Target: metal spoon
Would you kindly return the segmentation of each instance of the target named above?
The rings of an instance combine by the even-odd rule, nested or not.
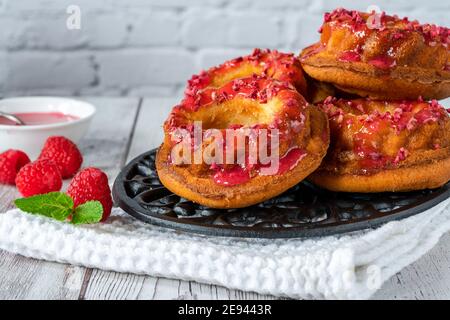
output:
[[[11,121],[15,122],[16,125],[25,125],[25,123],[19,118],[11,114],[1,111],[0,112],[0,117],[3,117]]]

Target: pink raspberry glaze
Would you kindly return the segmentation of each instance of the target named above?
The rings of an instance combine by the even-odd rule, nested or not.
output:
[[[370,64],[380,69],[389,69],[395,66],[396,65],[396,61],[393,59],[389,57],[385,56],[381,56],[374,58],[367,62]]]
[[[279,143],[283,146],[281,150],[292,150],[280,160],[280,171],[274,174],[284,174],[293,166],[304,157],[305,153],[297,150],[301,144],[299,138],[305,127],[306,117],[304,113],[308,105],[306,101],[295,89],[290,83],[278,81],[268,77],[254,75],[251,77],[234,80],[219,88],[208,87],[197,91],[193,95],[187,96],[180,105],[174,107],[164,126],[166,134],[171,136],[170,142],[173,146],[181,142],[177,137],[177,129],[186,129],[193,139],[194,135],[194,114],[210,107],[217,106],[237,98],[244,104],[251,103],[251,108],[255,108],[255,112],[264,112],[264,108],[272,99],[276,98],[279,109],[273,116],[270,123],[256,123],[244,128],[240,123],[227,124],[227,128],[217,128],[222,132],[222,136],[226,138],[227,130],[251,129],[256,138],[261,129],[268,130],[277,129],[279,134]],[[260,173],[261,166],[255,165],[248,165],[242,166],[237,165],[214,165],[205,169],[209,171],[214,182],[223,186],[231,186],[244,183]],[[258,148],[267,148],[268,146],[261,146],[254,136],[250,135],[246,141],[245,150],[249,150],[249,143],[257,143]],[[207,137],[208,129],[214,128],[203,128],[202,136]],[[225,139],[221,142],[226,152]],[[191,150],[192,152],[195,144],[192,144]],[[223,113],[220,117],[227,117]],[[238,146],[234,146],[236,152]],[[272,140],[268,138],[267,142]]]
[[[257,69],[254,73],[260,76],[267,76],[277,80],[290,83],[296,87],[301,93],[306,90],[306,86],[299,59],[292,53],[283,53],[276,50],[262,49],[257,48],[249,55],[235,58],[224,63],[218,66],[213,67],[192,77],[188,82],[185,92],[185,97],[194,96],[197,92],[213,85],[215,80],[220,79],[230,73],[237,70],[246,64],[249,64]],[[243,77],[252,76],[250,74]]]
[[[233,166],[231,169],[227,169],[214,165],[211,167],[216,171],[213,176],[213,179],[216,184],[224,186],[233,186],[242,184],[248,182],[251,178],[250,169],[256,169],[256,171],[265,166],[261,165],[246,166],[244,167],[237,165]],[[281,175],[295,168],[297,165],[307,154],[305,151],[299,148],[293,148],[286,153],[279,161],[279,166],[276,174]]]
[[[42,125],[60,123],[68,122],[73,121],[79,119],[79,118],[75,116],[69,115],[59,112],[31,112],[27,113],[15,113],[13,114],[23,121],[27,125]],[[0,117],[0,125],[14,125],[16,123],[3,117]]]
[[[303,150],[299,148],[294,148],[290,150],[280,159],[279,164],[279,168],[277,172],[278,175],[281,175],[291,170],[296,167],[299,162],[307,155],[306,151]]]
[[[262,76],[253,75],[252,77],[234,80],[228,83],[224,86],[220,88],[208,88],[197,91],[193,96],[186,96],[180,105],[174,107],[165,125],[170,132],[175,128],[185,125],[185,119],[182,112],[194,112],[202,108],[206,108],[214,103],[222,103],[233,99],[237,97],[257,101],[261,104],[265,104],[270,100],[275,97],[281,92],[295,92],[295,88],[290,83],[278,81]],[[301,102],[297,101],[294,97],[290,98],[292,94],[287,94],[283,94],[286,98],[285,110],[287,115],[291,116],[297,114],[297,119],[301,119],[301,112],[307,104],[301,95],[295,94],[295,98],[300,97]]]
[[[240,166],[236,165],[231,169],[225,170],[227,169],[221,169],[216,172],[213,176],[213,181],[217,184],[223,186],[233,186],[242,184],[250,180],[250,175],[249,171],[244,168]]]
[[[383,12],[378,14],[353,11],[340,8],[324,15],[324,22],[319,31],[322,33],[320,42],[314,46],[318,52],[329,49],[332,54],[337,46],[336,41],[341,38],[336,38],[328,48],[329,40],[333,37],[333,33],[338,30],[350,30],[351,34],[351,41],[347,41],[343,52],[338,51],[336,59],[342,62],[357,62],[362,61],[372,65],[381,70],[388,70],[400,65],[405,65],[403,54],[405,41],[417,43],[417,34],[422,36],[424,43],[430,47],[439,47],[448,48],[450,43],[450,32],[448,28],[429,24],[421,24],[417,21],[410,21],[406,18],[401,19],[397,16],[388,16]],[[373,42],[374,38],[378,42],[383,44],[378,51],[374,51]],[[314,54],[313,50],[307,50],[301,61],[304,61]],[[447,70],[446,64],[435,67],[443,70]],[[349,38],[349,34],[344,34],[346,40]]]
[[[398,39],[404,36],[403,32],[410,32],[415,31],[421,33],[427,43],[432,45],[436,42],[446,46],[450,43],[450,32],[448,28],[431,24],[420,24],[417,20],[411,21],[406,17],[400,19],[397,15],[392,16],[386,15],[384,11],[378,14],[379,24],[371,24],[370,29],[382,31],[388,28],[395,26],[399,31],[393,35]],[[373,14],[352,10],[347,10],[343,8],[339,8],[329,13],[324,13],[324,23],[330,23],[334,26],[341,26],[350,28],[353,32],[358,31],[370,31],[367,24],[368,18],[374,15]],[[323,28],[318,31],[322,32]]]
[[[339,56],[339,60],[341,61],[348,62],[356,62],[361,61],[361,57],[360,54],[354,51],[345,51]]]
[[[390,136],[396,136],[405,143],[410,135],[424,125],[448,119],[448,115],[443,107],[435,100],[428,102],[420,101],[391,101],[387,102],[377,101],[372,101],[368,99],[345,100],[328,97],[320,107],[329,115],[331,130],[334,136],[340,136],[343,130],[347,131],[345,135],[351,136],[352,151],[361,167],[366,170],[381,169],[393,165],[397,165],[408,157],[409,151],[405,144],[396,150],[396,155],[385,154],[384,143]],[[338,148],[347,148],[348,141]],[[437,143],[430,141],[433,147]]]

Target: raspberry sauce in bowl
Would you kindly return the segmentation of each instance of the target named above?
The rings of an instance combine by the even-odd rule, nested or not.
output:
[[[36,159],[46,139],[51,136],[63,136],[71,140],[77,144],[87,131],[97,108],[86,102],[66,98],[52,97],[20,97],[0,100],[0,110],[6,113],[11,114],[16,116],[26,124],[24,125],[17,125],[4,117],[0,117],[0,152],[9,149],[18,149],[24,151],[32,159]]]
[[[26,126],[43,125],[51,124],[68,122],[80,119],[79,117],[59,112],[20,112],[11,114],[17,117],[24,122]],[[16,123],[4,117],[0,117],[0,125],[16,125]]]

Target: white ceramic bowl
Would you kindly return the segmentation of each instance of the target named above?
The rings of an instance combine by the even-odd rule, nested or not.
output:
[[[38,157],[46,139],[51,136],[65,136],[77,144],[87,131],[96,110],[94,106],[88,103],[71,99],[52,97],[24,97],[0,100],[0,110],[9,113],[60,112],[65,114],[74,116],[79,119],[65,122],[41,125],[11,126],[13,125],[0,125],[0,152],[10,149],[18,149],[26,152],[32,161]]]

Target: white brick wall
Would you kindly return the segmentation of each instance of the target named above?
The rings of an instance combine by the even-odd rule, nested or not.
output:
[[[323,12],[340,6],[364,10],[370,5],[377,5],[389,13],[395,13],[428,22],[449,26],[450,1],[446,0],[378,0],[182,0],[0,0],[0,96],[31,94],[84,95],[179,96],[188,77],[193,73],[233,57],[249,53],[253,47],[266,47],[297,52],[303,47],[315,41],[318,36],[317,30],[321,23]],[[66,25],[66,7],[72,4],[80,6],[82,14],[82,30],[67,30]]]

